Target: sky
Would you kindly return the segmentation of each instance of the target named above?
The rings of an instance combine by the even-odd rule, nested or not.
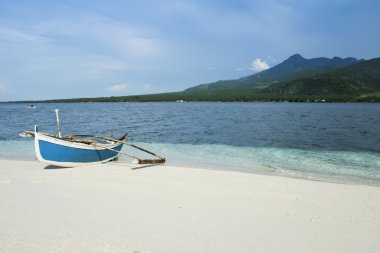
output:
[[[380,1],[374,0],[170,0],[45,0],[0,0],[0,101],[29,100],[132,95],[179,91],[199,84],[248,76],[279,64],[295,53],[299,53],[306,58],[339,56],[366,59],[380,57]]]

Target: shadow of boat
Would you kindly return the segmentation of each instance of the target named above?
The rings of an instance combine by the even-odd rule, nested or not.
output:
[[[68,167],[57,166],[53,165],[49,165],[43,168],[46,170],[50,170],[59,169],[67,169]]]

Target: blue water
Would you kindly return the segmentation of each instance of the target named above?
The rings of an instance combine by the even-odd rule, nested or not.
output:
[[[56,132],[54,108],[60,108],[61,127],[64,134],[97,134],[117,137],[129,132],[129,141],[139,144],[166,157],[169,165],[175,165],[250,172],[275,174],[321,180],[330,180],[344,182],[361,182],[380,185],[380,104],[326,104],[304,103],[72,103],[70,104],[37,104],[37,109],[28,109],[26,104],[0,104],[0,158],[17,159],[35,159],[32,140],[19,137],[20,132],[33,129],[36,123],[41,131]]]

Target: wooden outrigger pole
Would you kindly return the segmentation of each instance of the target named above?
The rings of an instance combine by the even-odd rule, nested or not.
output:
[[[133,144],[127,143],[127,142],[108,137],[100,136],[94,136],[94,138],[98,138],[122,144],[127,145],[147,153],[158,158],[159,159],[142,159],[135,156],[129,154],[125,152],[116,150],[108,147],[96,142],[90,144],[96,147],[96,146],[110,150],[116,152],[120,154],[134,158],[138,160],[138,164],[160,164],[165,163],[166,159],[163,157],[157,154],[137,146]]]
[[[109,137],[102,136],[88,135],[74,135],[72,136],[65,136],[71,141],[78,142],[88,144],[97,147],[110,150],[126,156],[131,157],[137,160],[139,165],[140,164],[161,164],[166,162],[165,158],[159,155],[148,150],[142,148],[130,143],[123,141],[122,140]],[[90,140],[83,140],[77,139],[74,137],[85,137],[96,138],[121,144],[127,145],[149,154],[158,158],[159,159],[142,159],[136,156],[128,154],[128,153],[110,148],[98,142]]]

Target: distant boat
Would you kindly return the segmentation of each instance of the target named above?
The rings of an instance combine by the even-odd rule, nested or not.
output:
[[[31,105],[26,107],[29,109],[36,109],[38,107],[32,104]]]
[[[34,137],[35,153],[38,160],[45,163],[52,165],[64,167],[72,167],[104,163],[115,159],[120,155],[125,155],[134,158],[138,164],[156,164],[165,162],[165,158],[129,143],[125,142],[127,135],[125,135],[118,139],[103,136],[87,135],[72,135],[62,136],[61,133],[59,124],[58,109],[56,109],[57,123],[57,134],[52,134],[39,132],[36,125],[34,131],[25,131],[19,135],[25,137]],[[121,151],[124,144],[140,150],[158,158],[159,159],[141,159],[137,157]]]

